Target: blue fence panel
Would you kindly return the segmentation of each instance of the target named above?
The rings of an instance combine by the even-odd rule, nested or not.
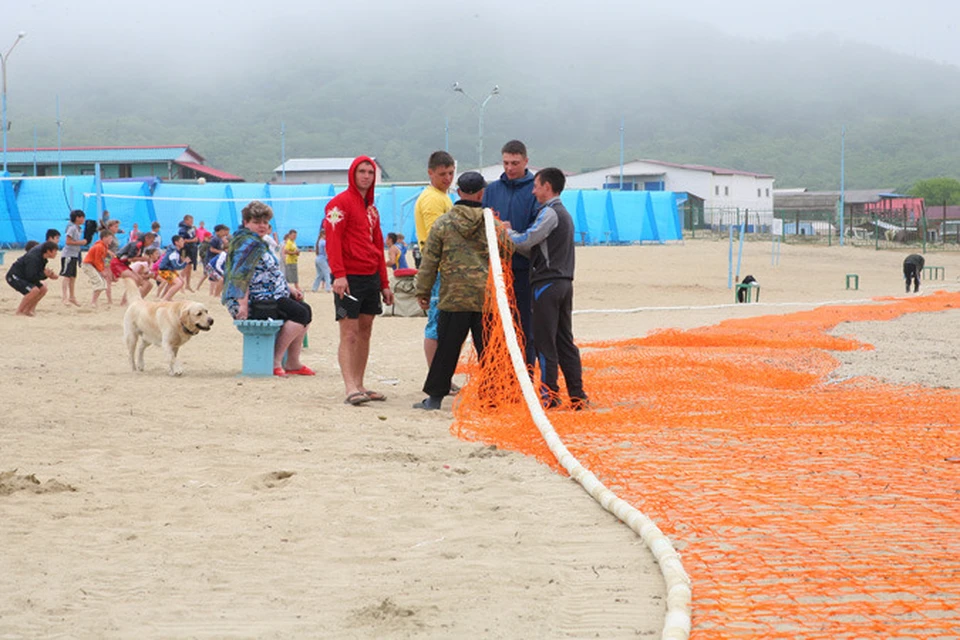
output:
[[[193,215],[195,227],[202,221],[209,231],[216,225],[223,215],[223,211],[229,209],[229,203],[224,199],[228,198],[228,183],[187,184],[177,183],[161,183],[154,189],[152,202],[156,221],[160,223],[165,245],[173,235],[178,233],[179,225],[185,215]],[[141,230],[149,230],[149,226],[144,229],[141,224]]]
[[[677,196],[672,192],[661,192],[649,192],[650,201],[657,223],[658,236],[654,239],[659,242],[682,240],[682,223],[677,203]]]
[[[44,180],[23,180],[16,190],[16,203],[26,240],[44,241],[46,229],[54,228],[63,233],[69,221],[70,209],[64,194],[62,179],[46,179]]]
[[[65,197],[71,210],[85,210],[86,200],[86,194],[94,193],[96,186],[96,180],[94,176],[69,176],[64,178],[63,187]]]
[[[254,183],[209,183],[205,185],[153,182],[103,182],[104,206],[127,232],[135,222],[144,233],[153,221],[160,222],[163,239],[167,242],[186,213],[193,215],[196,224],[203,221],[209,230],[220,223],[235,229],[241,222],[241,210],[251,200],[262,200],[274,208],[274,227],[280,236],[294,227],[299,233],[298,244],[310,246],[321,226],[327,201],[345,188],[328,184],[286,185]],[[564,191],[561,198],[573,217],[578,241],[588,244],[635,242],[664,242],[683,238],[675,193],[660,191],[571,190]],[[90,219],[97,216],[97,206],[93,176],[43,181],[0,182],[0,243],[21,244],[32,237],[41,238],[47,227],[64,229],[70,209],[82,208]],[[375,201],[381,216],[381,231],[402,233],[411,242],[416,240],[414,213],[415,202],[424,187],[403,185],[377,188]]]
[[[610,192],[610,205],[613,211],[618,233],[615,242],[638,242],[644,239],[644,232],[650,225],[648,206],[648,195],[642,191],[634,192]]]
[[[103,209],[109,212],[110,218],[119,220],[122,233],[117,241],[123,246],[126,237],[125,233],[131,229],[133,223],[137,223],[142,232],[148,231],[154,219],[153,204],[148,198],[151,194],[149,184],[145,182],[103,182]],[[88,220],[98,220],[97,198],[95,192],[86,192],[84,196],[84,211]],[[166,241],[176,232],[174,224],[174,231],[163,229],[163,237]]]
[[[265,202],[268,198],[268,188],[266,183],[229,183],[227,189],[227,197],[231,199],[225,210],[221,210],[222,218],[218,218],[217,224],[226,224],[232,231],[240,226],[242,222],[242,209],[252,201],[260,201]]]
[[[375,189],[375,204],[380,215],[381,228],[385,237],[388,232],[393,232],[404,235],[406,240],[415,242],[416,238],[414,211],[416,201],[424,188],[420,186],[389,186]]]
[[[609,235],[611,231],[609,225],[608,208],[610,201],[610,191],[592,191],[582,190],[583,216],[587,231],[586,244],[592,244],[605,243],[610,241]]]
[[[14,182],[5,180],[0,182],[0,246],[25,243],[27,239],[21,222],[17,204]]]
[[[298,233],[298,244],[310,247],[318,234],[324,218],[326,205],[333,196],[330,184],[318,184],[296,185],[272,184],[267,187],[266,203],[271,206],[274,212],[273,228],[281,239],[290,229],[296,229]]]

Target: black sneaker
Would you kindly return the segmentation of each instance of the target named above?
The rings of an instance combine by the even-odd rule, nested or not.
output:
[[[571,408],[575,411],[580,411],[585,410],[591,408],[590,402],[586,396],[581,398],[571,398]]]
[[[555,396],[547,396],[541,398],[541,403],[544,409],[553,409],[562,406],[562,402],[560,398]]]
[[[411,408],[426,410],[440,410],[443,399],[429,396],[420,402],[414,404]]]

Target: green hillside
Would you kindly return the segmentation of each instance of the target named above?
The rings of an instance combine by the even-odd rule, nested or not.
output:
[[[280,162],[280,122],[286,126],[286,157],[377,155],[394,180],[423,180],[426,155],[445,144],[445,122],[449,122],[449,148],[465,167],[476,166],[477,112],[471,103],[449,89],[456,79],[478,100],[496,83],[502,91],[485,109],[485,162],[496,162],[500,145],[510,137],[526,140],[535,165],[554,164],[573,171],[619,163],[620,121],[625,120],[626,159],[647,158],[714,165],[774,174],[779,186],[838,187],[841,126],[846,126],[846,184],[848,188],[887,187],[905,189],[921,178],[960,175],[960,69],[820,36],[782,41],[751,41],[733,38],[688,22],[644,30],[630,24],[608,25],[604,36],[619,43],[615,54],[599,51],[588,39],[570,37],[546,58],[538,59],[535,47],[522,52],[506,47],[461,45],[444,48],[441,55],[403,36],[377,42],[363,62],[348,53],[298,56],[277,65],[238,65],[184,78],[168,72],[111,73],[98,77],[33,77],[11,98],[20,110],[10,136],[10,146],[32,146],[35,125],[40,146],[55,145],[54,95],[61,95],[65,145],[190,143],[211,165],[253,180],[267,180]],[[517,32],[498,35],[508,41]]]

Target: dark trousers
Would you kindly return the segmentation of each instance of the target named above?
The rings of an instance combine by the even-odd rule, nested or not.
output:
[[[452,378],[455,372],[463,344],[468,334],[472,334],[473,341],[478,357],[481,358],[483,353],[483,314],[479,312],[453,312],[440,310],[438,317],[438,342],[436,351],[422,390],[429,396],[441,398],[449,394]]]
[[[558,369],[562,371],[565,378],[568,394],[571,399],[585,399],[582,383],[582,368],[579,349],[575,345],[572,330],[572,312],[573,284],[571,280],[559,279],[533,284],[533,329],[541,376],[542,392],[559,393],[558,378]]]
[[[914,284],[914,292],[918,291],[920,286],[919,269],[916,264],[908,263],[903,265],[903,270],[906,283],[906,292],[909,293],[911,282]]]
[[[532,368],[537,358],[534,337],[534,324],[532,318],[532,297],[529,270],[514,270],[514,278],[513,287],[520,327],[525,340],[525,360],[528,366]]]

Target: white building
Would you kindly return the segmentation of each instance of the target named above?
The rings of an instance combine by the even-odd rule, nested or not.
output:
[[[271,182],[279,183],[283,182],[285,173],[285,182],[289,184],[331,184],[344,185],[349,183],[348,175],[350,167],[355,158],[351,157],[332,157],[330,158],[308,158],[288,159],[281,165],[274,169],[275,176]],[[382,178],[389,177],[383,170],[379,162],[374,158],[376,173],[376,184],[382,184]]]
[[[671,163],[652,160],[637,160],[623,164],[623,189],[632,190],[686,192],[703,201],[704,210],[736,210],[755,212],[773,212],[773,189],[774,177],[769,175],[708,166]],[[617,165],[566,177],[566,187],[572,189],[618,189],[620,185],[621,166]]]

